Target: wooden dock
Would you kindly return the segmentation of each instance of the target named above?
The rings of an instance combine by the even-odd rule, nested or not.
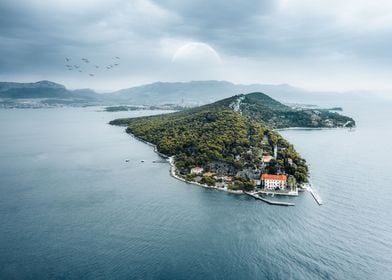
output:
[[[246,194],[254,198],[262,201],[267,203],[271,205],[284,206],[295,206],[295,204],[293,203],[283,202],[279,201],[275,201],[269,200],[257,195],[257,194],[250,193],[248,192],[243,192]]]

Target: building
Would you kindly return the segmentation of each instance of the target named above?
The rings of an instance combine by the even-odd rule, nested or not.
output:
[[[274,147],[274,158],[277,159],[278,148],[276,144]]]
[[[211,177],[215,175],[215,173],[213,172],[205,172],[203,175],[207,177]]]
[[[272,156],[268,155],[263,155],[262,158],[262,162],[264,163],[268,163],[274,158]]]
[[[264,188],[269,190],[273,190],[278,189],[282,190],[286,189],[287,185],[287,176],[285,175],[264,174],[263,174],[261,176],[261,183]]]
[[[220,175],[218,176],[214,176],[214,179],[218,180],[227,181],[225,182],[230,182],[234,179],[233,178],[232,176]]]
[[[205,170],[201,167],[194,167],[192,168],[191,169],[191,174],[203,174],[201,173]]]

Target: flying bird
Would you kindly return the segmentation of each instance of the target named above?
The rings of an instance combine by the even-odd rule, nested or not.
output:
[[[71,59],[67,57],[66,58],[65,57],[66,61],[70,61]]]

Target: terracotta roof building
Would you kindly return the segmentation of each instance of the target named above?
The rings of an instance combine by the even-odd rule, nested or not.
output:
[[[201,167],[195,167],[191,168],[191,174],[200,174],[205,170]]]
[[[286,188],[287,184],[287,176],[285,175],[264,174],[263,174],[261,176],[262,187],[263,185],[265,189],[273,190],[278,189],[283,190]]]

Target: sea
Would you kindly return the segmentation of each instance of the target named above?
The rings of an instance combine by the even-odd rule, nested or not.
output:
[[[126,134],[123,127],[112,126],[107,123],[114,118],[164,113],[159,111],[104,112],[101,107],[33,109],[0,109],[0,279],[286,279],[392,279],[392,103],[377,101],[364,103],[355,101],[343,105],[343,113],[353,117],[357,123],[356,129],[302,130],[289,130],[279,132],[289,140],[308,162],[314,187],[322,198],[324,204],[319,206],[308,191],[288,200],[295,203],[294,207],[273,206],[247,196],[207,189],[181,182],[170,176],[168,163],[163,163],[151,147]]]

